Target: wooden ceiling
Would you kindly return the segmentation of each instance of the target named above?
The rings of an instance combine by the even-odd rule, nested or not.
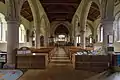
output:
[[[25,1],[22,7],[21,12],[20,12],[22,16],[31,22],[32,20],[33,22],[33,17],[31,9],[29,5],[28,1]]]
[[[40,0],[40,1],[42,4],[45,10],[50,21],[71,21],[73,16],[81,1],[82,0]]]
[[[98,18],[100,17],[100,12],[99,8],[96,3],[93,2],[91,5],[88,15],[88,17],[87,18],[92,21],[94,21]]]
[[[67,21],[71,22],[72,19],[75,12],[79,5],[81,1],[82,0],[40,0],[40,2],[41,2],[50,21],[50,22],[55,21]],[[21,11],[21,15],[25,18],[31,22],[32,20],[33,22],[33,17],[31,9],[27,0],[23,5]],[[100,12],[98,6],[94,3],[93,2],[90,8],[89,14],[88,15],[88,19],[92,21],[96,20],[99,16],[100,18]],[[0,0],[1,1],[4,3],[5,3],[5,0]]]
[[[33,21],[33,17],[31,9],[29,5],[28,1],[25,1],[23,5],[22,4],[22,8],[20,14],[29,21],[31,21],[29,22]],[[0,0],[1,2],[5,3],[5,0]]]

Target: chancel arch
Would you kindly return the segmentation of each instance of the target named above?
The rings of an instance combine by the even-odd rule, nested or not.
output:
[[[68,28],[64,25],[60,24],[62,25],[58,25],[56,28],[54,32],[54,42],[59,45],[65,45],[65,43],[70,42],[70,37]]]
[[[63,25],[66,26],[66,27],[70,33],[68,34],[71,34],[71,27],[70,29],[71,25],[69,22],[57,21],[52,23],[51,24],[51,30],[50,28],[51,35],[54,35],[54,33],[56,29],[59,25]]]

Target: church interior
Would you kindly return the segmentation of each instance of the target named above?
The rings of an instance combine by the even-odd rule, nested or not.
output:
[[[0,0],[0,80],[120,80],[120,0]]]

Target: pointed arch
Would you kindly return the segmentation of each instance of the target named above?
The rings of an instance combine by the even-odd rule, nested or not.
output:
[[[2,42],[6,42],[7,40],[7,22],[6,22],[4,14],[0,13],[0,41]]]
[[[25,43],[26,42],[26,38],[25,40],[26,36],[26,32],[25,28],[23,24],[20,24],[19,31],[19,43]]]
[[[82,0],[83,2],[83,4],[81,5],[83,5],[81,9],[80,16],[79,14],[80,18],[80,22],[81,24],[80,25],[84,31],[85,28],[83,27],[85,27],[88,15],[90,8],[92,4],[93,3],[94,3],[99,7],[100,13],[101,15],[101,11],[100,2],[98,0],[94,1],[96,0],[89,0],[85,1],[87,0]]]
[[[99,42],[103,42],[103,27],[100,23],[97,28],[97,41]]]

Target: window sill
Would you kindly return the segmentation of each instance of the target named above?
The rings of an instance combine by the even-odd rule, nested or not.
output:
[[[0,43],[7,43],[7,41],[0,41]],[[27,42],[20,42],[18,43],[22,43],[22,44]]]
[[[27,42],[19,42],[19,44],[23,44]]]
[[[0,43],[7,43],[7,41],[0,41]]]
[[[115,41],[119,43],[120,43],[120,41]]]
[[[104,43],[102,42],[95,42],[98,43]]]

